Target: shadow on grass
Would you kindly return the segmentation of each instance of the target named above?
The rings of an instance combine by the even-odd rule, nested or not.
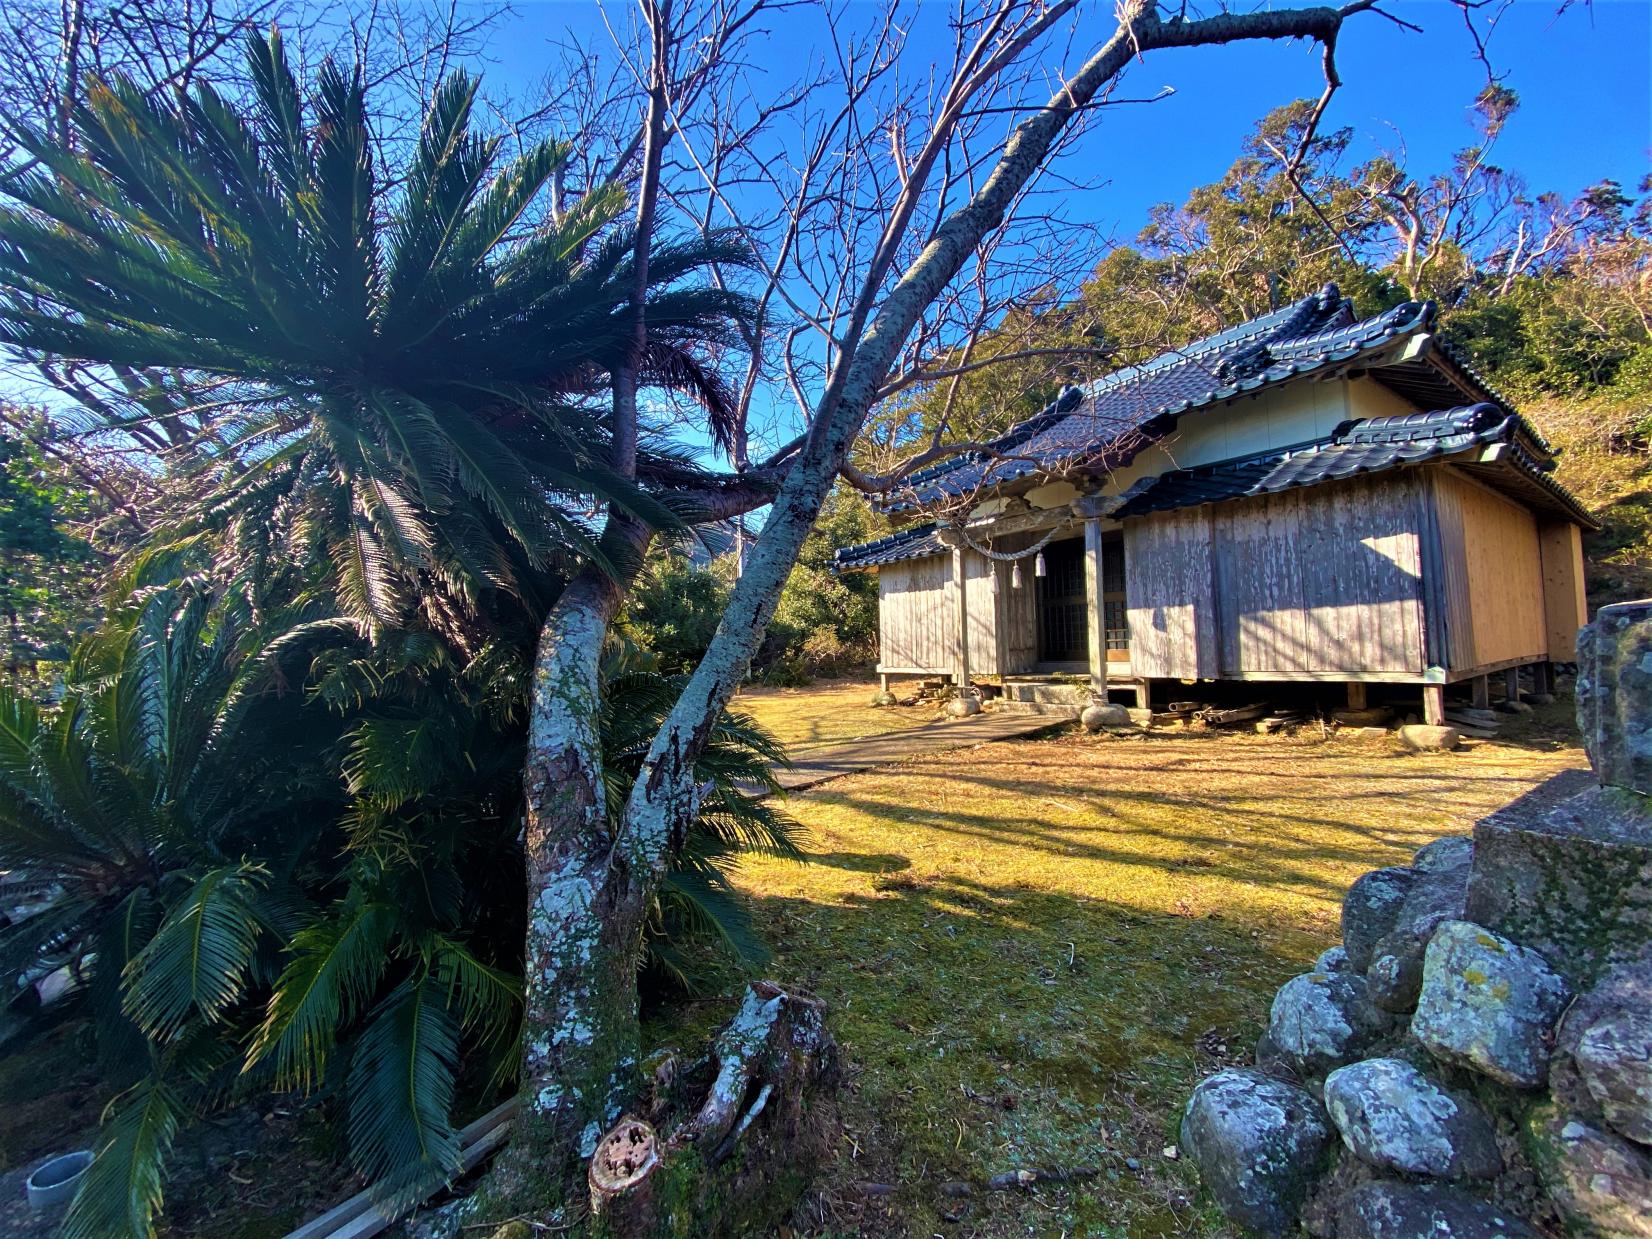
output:
[[[1274,989],[1308,964],[1319,945],[1305,936],[1229,917],[1150,913],[1105,900],[951,876],[921,879],[906,870],[880,874],[868,889],[825,903],[802,897],[758,896],[754,903],[776,953],[769,973],[823,997],[847,1064],[845,1144],[796,1218],[806,1234],[946,1234],[1078,1233],[1098,1235],[1209,1235],[1212,1224],[1183,1165],[1162,1155],[1175,1141],[1180,1108],[1197,1079],[1221,1066],[1247,1060]],[[1094,1179],[1029,1195],[977,1191],[966,1200],[945,1193],[941,1185],[1022,1168],[1094,1167]]]

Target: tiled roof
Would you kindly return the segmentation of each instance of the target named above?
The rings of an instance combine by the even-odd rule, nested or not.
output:
[[[914,526],[868,543],[838,549],[835,554],[834,568],[838,571],[856,570],[940,553],[947,549],[940,541],[935,522]]]
[[[1469,460],[1479,466],[1479,449],[1499,443],[1511,449],[1493,463],[1506,482],[1509,471],[1518,476],[1518,490],[1587,525],[1595,524],[1578,500],[1549,476],[1551,461],[1530,450],[1534,433],[1524,420],[1488,402],[1470,406],[1424,413],[1366,419],[1342,424],[1330,439],[1267,454],[1144,478],[1118,497],[1108,514],[1121,519],[1203,504],[1267,494],[1472,452]]]
[[[1409,302],[1362,321],[1333,284],[1292,305],[1086,385],[1066,389],[1050,406],[994,441],[987,451],[963,455],[911,477],[907,489],[883,505],[891,513],[913,510],[964,495],[970,495],[1035,474],[1073,468],[1116,468],[1156,437],[1170,430],[1181,415],[1382,349],[1433,324],[1433,303]]]

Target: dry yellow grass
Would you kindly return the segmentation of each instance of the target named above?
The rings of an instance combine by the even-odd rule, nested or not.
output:
[[[732,708],[753,716],[793,753],[933,723],[939,715],[935,703],[906,707],[873,708],[870,704],[877,686],[858,680],[822,682],[802,688],[748,687],[735,698]]]
[[[771,973],[825,997],[850,1069],[845,1099],[850,1138],[798,1220],[814,1234],[974,1235],[1225,1235],[1181,1163],[1167,1158],[1182,1101],[1198,1078],[1224,1063],[1247,1059],[1275,988],[1336,940],[1342,892],[1365,869],[1397,862],[1563,769],[1584,764],[1558,705],[1524,726],[1524,737],[1447,755],[1407,756],[1382,743],[1225,734],[1113,739],[1067,734],[1048,740],[985,745],[831,783],[791,801],[818,858],[807,866],[754,857],[738,872],[777,951]],[[1080,1186],[954,1199],[940,1185],[1020,1168],[1094,1166],[1100,1176]]]

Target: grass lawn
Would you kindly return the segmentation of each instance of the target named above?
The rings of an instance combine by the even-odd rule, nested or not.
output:
[[[1070,732],[1051,739],[984,745],[830,783],[790,801],[818,857],[809,866],[752,858],[738,873],[777,951],[769,974],[821,994],[846,1057],[848,1140],[796,1220],[811,1235],[1226,1235],[1183,1163],[1167,1156],[1184,1098],[1203,1073],[1248,1058],[1275,988],[1337,938],[1341,894],[1363,870],[1404,861],[1424,842],[1455,831],[1560,769],[1586,764],[1567,727],[1565,705],[1521,724],[1522,735],[1449,755],[1405,756],[1385,742],[1222,734],[1116,739]],[[1025,1167],[1097,1167],[1099,1176],[1083,1184],[954,1198],[941,1186]],[[810,717],[804,693],[787,699],[787,716]]]
[[[778,688],[754,687],[743,690],[734,700],[731,708],[752,715],[794,753],[937,722],[939,711],[934,702],[915,706],[874,708],[869,704],[878,690],[874,680],[820,682],[804,688]]]

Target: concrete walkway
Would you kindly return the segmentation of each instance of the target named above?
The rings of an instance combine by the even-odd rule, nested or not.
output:
[[[777,781],[788,792],[806,789],[835,778],[952,749],[1031,735],[1066,724],[1069,720],[1060,716],[1015,714],[980,714],[967,719],[938,722],[908,730],[893,732],[796,754],[792,768],[777,771]]]

